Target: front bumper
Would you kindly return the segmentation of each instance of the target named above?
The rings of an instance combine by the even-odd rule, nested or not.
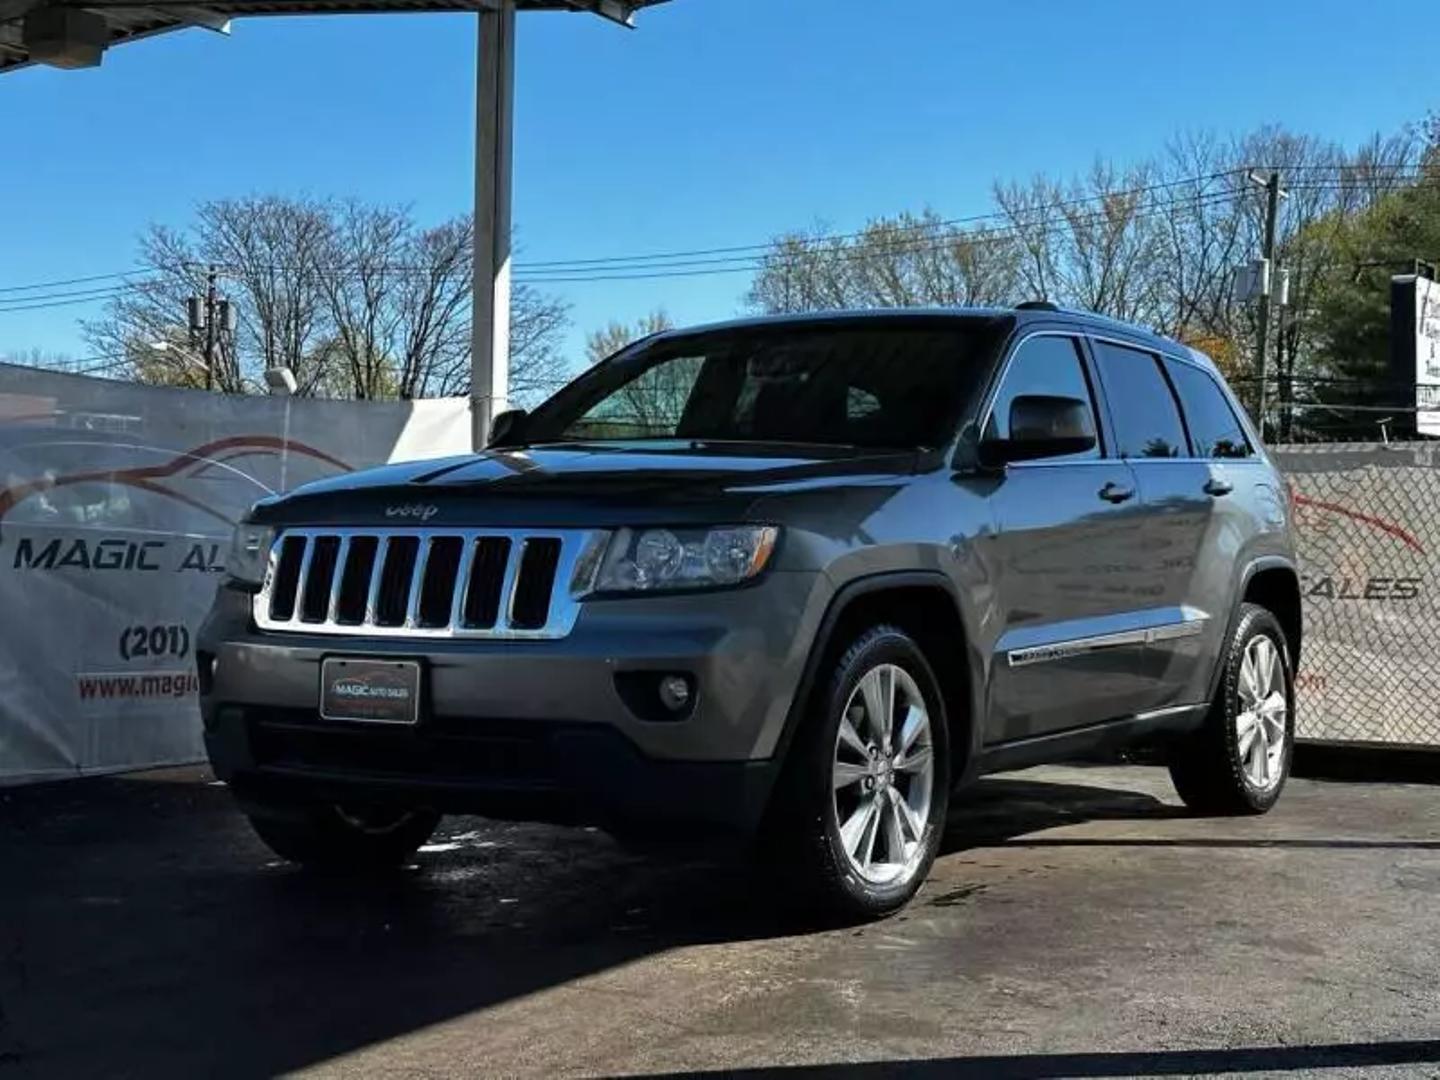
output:
[[[605,817],[683,819],[748,829],[759,821],[778,767],[776,753],[825,600],[819,575],[774,572],[753,587],[732,591],[587,603],[569,636],[549,641],[388,640],[258,632],[250,621],[249,595],[223,588],[198,638],[206,746],[215,771],[243,797],[419,801],[443,810],[551,820]],[[413,728],[323,721],[318,712],[321,661],[336,656],[414,658],[422,667],[421,717]],[[679,719],[658,719],[656,709],[637,708],[634,685],[657,672],[686,674],[697,687],[693,708]]]

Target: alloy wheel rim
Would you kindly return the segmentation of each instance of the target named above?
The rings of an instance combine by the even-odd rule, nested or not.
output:
[[[1239,761],[1248,781],[1257,788],[1267,790],[1279,784],[1288,734],[1289,708],[1282,661],[1276,644],[1268,635],[1262,634],[1251,639],[1245,646],[1238,679],[1235,729]]]
[[[935,769],[931,722],[925,700],[913,678],[899,665],[883,663],[869,669],[854,687],[841,715],[832,760],[832,792],[841,848],[851,869],[868,883],[886,885],[904,882],[914,875],[923,857],[925,832],[931,813]]]

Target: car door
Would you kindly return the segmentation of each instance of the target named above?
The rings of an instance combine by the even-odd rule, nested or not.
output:
[[[1156,642],[1166,664],[1164,679],[1181,699],[1199,703],[1209,694],[1211,667],[1227,629],[1239,562],[1265,504],[1277,505],[1283,494],[1274,489],[1272,476],[1246,435],[1245,429],[1213,372],[1196,363],[1174,356],[1164,356],[1161,363],[1182,408],[1192,449],[1192,462],[1173,464],[1169,481],[1183,485],[1183,497],[1197,502],[1198,536],[1193,539],[1194,557],[1183,580],[1174,583],[1189,624],[1200,624],[1190,635]]]
[[[1157,351],[1118,341],[1092,338],[1092,349],[1114,427],[1116,453],[1128,462],[1140,487],[1133,515],[1137,532],[1138,570],[1146,589],[1135,598],[1137,625],[1146,628],[1146,648],[1138,668],[1148,677],[1129,703],[1129,712],[1144,712],[1196,701],[1192,686],[1217,614],[1212,603],[1195,604],[1196,573],[1212,573],[1224,552],[1211,546],[1210,537],[1215,498],[1209,463],[1193,453],[1183,413],[1163,360]]]
[[[1025,395],[1072,397],[1089,402],[1099,442],[1090,452],[1009,464],[989,495],[996,532],[992,544],[997,619],[985,737],[989,744],[1015,741],[1097,723],[1123,713],[1134,692],[1135,668],[1144,644],[1130,613],[1135,606],[1137,484],[1129,465],[1110,454],[1103,410],[1096,407],[1095,381],[1080,339],[1073,334],[1045,332],[1024,337],[1009,357],[982,426],[982,437],[1006,438],[1010,402]]]

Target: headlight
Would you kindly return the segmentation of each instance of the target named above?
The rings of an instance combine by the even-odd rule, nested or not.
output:
[[[273,527],[242,522],[235,530],[229,555],[225,566],[227,579],[244,585],[258,586],[263,583],[269,555],[275,536]]]
[[[611,535],[601,558],[582,561],[573,584],[576,593],[656,591],[734,586],[757,575],[765,568],[774,549],[779,531],[776,526],[746,526],[701,528],[619,529]]]

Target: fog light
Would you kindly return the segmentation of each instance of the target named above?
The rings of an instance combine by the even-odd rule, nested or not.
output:
[[[677,712],[686,708],[689,704],[691,696],[691,690],[689,682],[683,675],[668,675],[661,678],[659,682],[658,691],[661,702],[667,709]]]

